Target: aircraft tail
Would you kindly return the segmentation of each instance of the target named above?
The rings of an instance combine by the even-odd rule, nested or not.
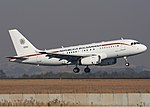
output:
[[[36,54],[38,50],[38,49],[35,48],[22,34],[16,29],[11,29],[13,30],[9,30],[9,33],[11,38],[16,51],[17,55],[20,56],[32,54]]]

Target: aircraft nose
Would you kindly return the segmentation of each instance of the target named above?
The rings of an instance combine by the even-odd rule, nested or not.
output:
[[[148,50],[147,49],[147,48],[144,44],[144,51]]]
[[[147,50],[147,47],[144,45],[141,46],[141,51],[143,52]]]

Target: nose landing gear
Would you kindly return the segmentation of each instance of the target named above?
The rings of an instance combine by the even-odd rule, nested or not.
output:
[[[125,63],[126,66],[130,66],[130,63]]]
[[[125,62],[125,66],[130,66],[130,63],[128,62],[127,57],[124,57]]]

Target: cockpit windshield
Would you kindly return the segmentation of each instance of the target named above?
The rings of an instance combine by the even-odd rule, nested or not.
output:
[[[139,42],[132,42],[131,45],[141,44]]]

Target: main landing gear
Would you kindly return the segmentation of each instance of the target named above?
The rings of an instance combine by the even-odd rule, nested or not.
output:
[[[80,69],[76,66],[73,70],[74,73],[79,73]]]
[[[74,73],[79,73],[80,69],[76,66],[73,70]],[[85,73],[89,73],[91,70],[88,66],[84,69],[84,70]]]
[[[125,62],[125,66],[130,66],[130,63],[128,62],[127,57],[124,57]]]
[[[84,70],[85,73],[89,73],[90,72],[90,68],[87,66]]]

